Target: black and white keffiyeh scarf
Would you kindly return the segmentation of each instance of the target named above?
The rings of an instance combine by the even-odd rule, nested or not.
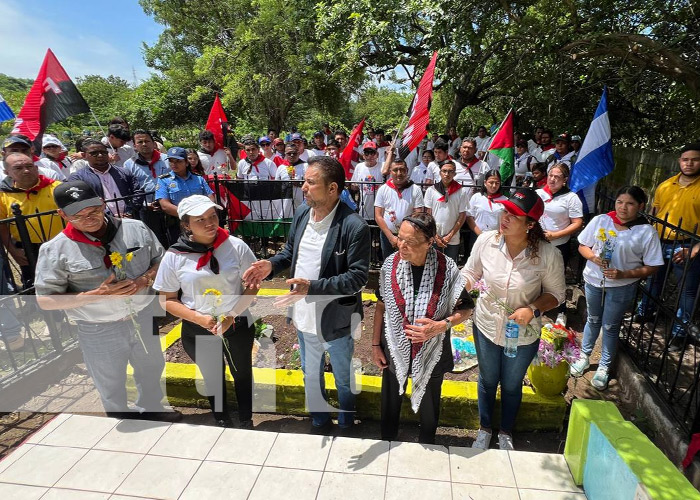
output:
[[[423,343],[412,344],[405,334],[405,327],[419,318],[428,318],[440,321],[451,314],[464,288],[466,278],[460,274],[457,266],[453,261],[431,247],[428,252],[423,273],[418,290],[414,290],[412,267],[409,261],[402,260],[397,252],[385,261],[382,267],[379,286],[385,305],[385,338],[399,384],[399,394],[403,394],[409,370],[412,376],[411,408],[417,413],[429,379],[442,354],[444,332]]]

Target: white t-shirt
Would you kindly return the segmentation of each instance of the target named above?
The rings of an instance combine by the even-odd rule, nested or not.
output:
[[[428,165],[428,171],[427,175],[430,175],[432,172],[432,179],[434,183],[441,182],[440,170],[440,166],[437,161],[431,161]],[[455,163],[456,170],[458,169],[456,161]]]
[[[462,143],[462,138],[458,137],[453,140],[448,141],[448,155],[449,153],[452,157],[456,157],[459,155],[459,151]]]
[[[313,150],[311,150],[306,149],[299,155],[299,159],[300,159],[306,163],[307,163],[309,159],[317,155],[316,154]]]
[[[258,165],[254,166],[245,159],[239,161],[238,164],[237,177],[243,179],[268,180],[276,179],[277,169],[277,165],[272,161],[266,158],[264,158]]]
[[[380,186],[379,184],[360,184],[360,215],[366,220],[374,220],[374,207],[375,195]],[[368,167],[365,162],[361,162],[356,166],[352,177],[351,182],[365,182],[369,183],[376,182],[382,182],[381,165],[379,162],[373,167]]]
[[[489,200],[488,196],[479,192],[473,195],[468,202],[467,214],[473,218],[477,227],[483,232],[492,230],[496,230],[499,228],[501,212],[504,210],[504,204],[497,202],[507,199],[501,195],[493,200]]]
[[[377,191],[374,203],[374,207],[380,207],[384,209],[384,214],[383,218],[392,233],[397,234],[400,224],[404,217],[412,214],[415,209],[424,207],[424,202],[421,188],[415,184],[403,189],[400,198],[396,190],[384,184]]]
[[[134,147],[130,145],[131,141],[130,141],[123,146],[115,150],[119,157],[116,161],[110,163],[114,164],[120,167],[123,167],[124,163],[129,159],[135,156],[135,152]],[[103,137],[101,141],[107,148],[109,154],[112,154],[114,148],[111,146],[107,137]]]
[[[491,137],[487,136],[483,138],[476,136],[474,139],[476,143],[477,149],[477,151],[485,151],[489,144],[491,140]]]
[[[197,263],[202,254],[196,253],[182,253],[172,250],[167,251],[161,261],[153,286],[155,290],[166,292],[175,292],[182,289],[181,302],[187,307],[203,314],[212,314],[220,315],[229,313],[237,303],[244,290],[241,281],[243,273],[257,260],[253,253],[243,240],[230,235],[213,253],[218,262],[220,270],[219,274],[214,274],[209,265],[196,269]],[[208,289],[214,289],[221,292],[221,303],[217,305],[215,296],[203,294]]]
[[[552,150],[552,153],[545,159],[548,161],[547,168],[548,173],[555,164],[562,163],[567,165],[570,169],[575,155],[573,151],[568,153],[564,155],[559,159],[554,156],[555,150]]]
[[[439,179],[439,170],[437,173],[435,170],[436,166],[434,162],[432,162],[426,166],[423,162],[413,168],[411,173],[410,180],[418,184],[423,184],[428,180],[431,182],[435,182],[436,175]]]
[[[535,192],[542,198],[545,203],[545,208],[544,213],[539,221],[541,226],[544,231],[559,231],[568,227],[572,223],[571,218],[583,218],[583,210],[582,203],[577,194],[571,191],[565,194],[551,198],[543,189],[539,189]],[[557,246],[567,243],[570,239],[570,235],[551,241],[552,245]]]
[[[302,186],[305,172],[308,166],[308,163],[302,163],[292,166],[282,164],[278,166],[275,178],[277,180],[296,180],[292,188],[293,192],[292,200],[288,199],[283,199],[282,217],[287,218],[293,217],[294,211],[304,202],[304,196],[302,190]]]
[[[457,163],[457,173],[454,179],[460,182],[470,184],[475,184],[478,186],[483,186],[483,178],[485,174],[490,168],[488,164],[482,160],[478,160],[470,166],[468,163]],[[467,170],[467,168],[471,172],[471,176]]]
[[[432,215],[436,222],[437,230],[438,235],[443,236],[452,230],[459,217],[460,213],[466,213],[468,201],[467,189],[462,188],[448,197],[447,203],[443,201],[438,201],[443,195],[438,192],[435,186],[430,186],[425,194],[425,207],[431,210]],[[449,245],[456,245],[460,243],[460,231],[457,231],[449,242]]]
[[[228,168],[228,156],[224,150],[225,149],[219,149],[212,155],[199,151],[197,152],[203,167],[204,171],[207,175],[211,175],[215,173],[220,174],[224,173]]]
[[[612,256],[609,267],[625,271],[644,266],[663,266],[664,264],[661,246],[657,231],[649,224],[642,224],[633,226],[627,230],[616,229],[611,217],[606,214],[602,214],[593,218],[579,235],[578,240],[580,244],[590,247],[596,255],[600,255],[604,244],[596,238],[601,227],[609,238],[608,231],[613,231],[618,235],[614,240]],[[603,276],[601,267],[589,260],[584,268],[583,275],[585,282],[592,286],[601,287]],[[621,279],[605,279],[605,287],[618,287],[637,282],[641,278],[625,278]]]
[[[335,207],[325,218],[318,222],[314,222],[314,210],[310,209],[308,222],[304,230],[299,243],[298,254],[293,278],[304,278],[310,280],[319,280],[321,269],[321,258],[324,245],[332,222],[340,202],[338,202]],[[294,304],[292,318],[297,329],[303,332],[317,334],[316,321],[316,302],[307,302],[304,298]]]

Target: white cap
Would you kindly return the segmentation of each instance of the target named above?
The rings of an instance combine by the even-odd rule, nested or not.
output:
[[[57,138],[53,136],[49,135],[44,135],[42,139],[42,148],[47,146],[48,145],[55,145],[60,146],[63,150],[64,146],[63,143]]]
[[[177,209],[178,217],[181,219],[184,215],[195,216],[199,216],[203,214],[212,207],[222,210],[224,209],[210,200],[207,196],[201,195],[193,195],[184,199],[178,204]]]

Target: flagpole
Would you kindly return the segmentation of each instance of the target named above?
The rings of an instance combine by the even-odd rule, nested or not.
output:
[[[489,153],[489,149],[493,141],[493,139],[496,134],[494,134],[490,137],[490,141],[488,144],[486,148],[485,155],[483,161],[485,161],[488,157]],[[509,115],[513,110],[512,105],[510,109],[507,113],[498,128],[496,132],[502,128],[502,127]]]
[[[97,124],[104,137],[108,137],[93,110],[90,107],[90,111],[92,115],[92,116]],[[116,151],[109,141],[108,139],[107,143],[108,147],[112,150],[112,154],[116,154]]]

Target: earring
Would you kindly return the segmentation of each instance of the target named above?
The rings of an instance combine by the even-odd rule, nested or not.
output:
[[[529,229],[530,228],[526,229],[526,234],[529,234]]]

